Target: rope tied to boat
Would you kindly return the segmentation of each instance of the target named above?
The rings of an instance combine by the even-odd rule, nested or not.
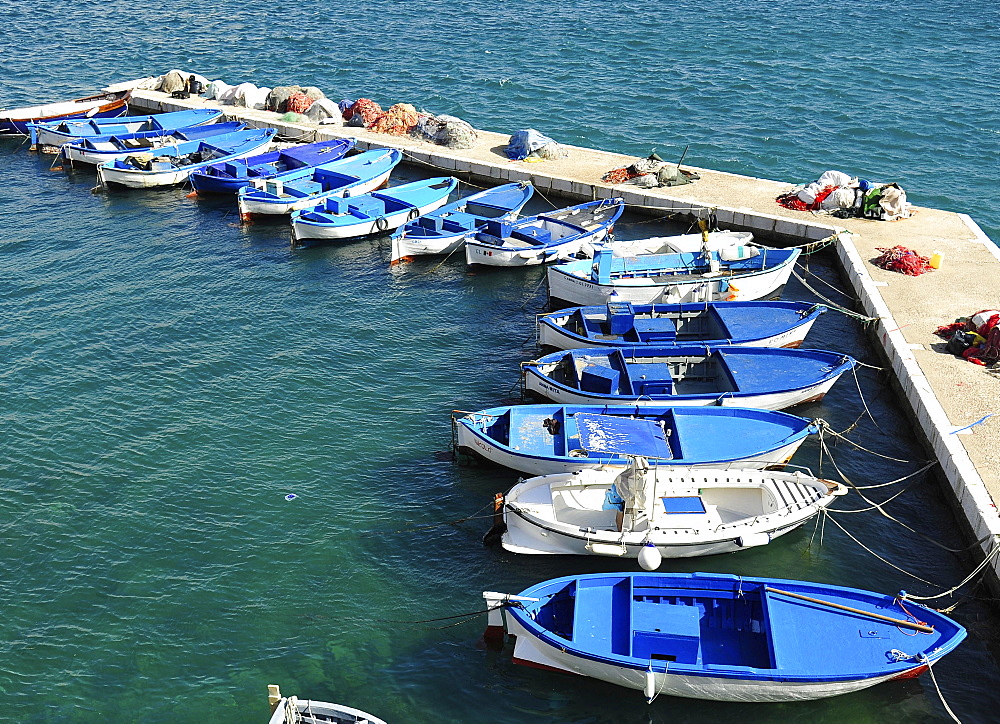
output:
[[[873,317],[861,314],[837,304],[819,292],[813,287],[793,268],[792,275],[807,289],[827,304],[830,308],[843,314],[846,316],[857,319],[864,324],[872,324],[880,320],[880,317]]]
[[[920,663],[925,664],[939,698],[945,710],[954,722],[961,724],[960,720],[954,713],[948,704],[936,680],[933,670],[933,664],[930,658],[922,653],[917,655],[916,660]]]

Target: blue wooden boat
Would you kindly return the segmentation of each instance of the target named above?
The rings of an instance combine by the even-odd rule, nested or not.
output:
[[[152,115],[117,118],[92,118],[81,120],[48,121],[28,124],[32,145],[47,147],[59,147],[65,143],[98,136],[107,136],[128,137],[137,133],[163,134],[177,129],[214,123],[222,117],[223,111],[215,109],[189,109]]]
[[[402,159],[402,152],[393,148],[367,151],[354,156],[307,168],[288,171],[268,179],[255,180],[249,185],[239,190],[237,199],[242,220],[257,214],[289,214],[295,210],[315,207],[330,197],[338,196],[343,197],[354,196],[372,191],[386,183],[393,169]]]
[[[821,399],[843,373],[853,368],[856,362],[851,356],[828,351],[757,347],[668,346],[648,347],[590,348],[556,352],[522,364],[525,391],[535,396],[565,404],[688,405],[746,406],[775,410]]]
[[[593,201],[514,221],[490,220],[481,229],[466,235],[465,246],[467,264],[509,267],[542,264],[579,255],[588,259],[593,256],[594,248],[606,238],[624,209],[624,201],[620,197]]]
[[[443,206],[451,194],[457,189],[458,181],[450,176],[422,180],[346,198],[329,197],[314,208],[292,211],[291,218],[293,243],[300,246],[385,233],[394,230],[404,223]]]
[[[285,172],[316,166],[343,158],[355,145],[354,139],[336,139],[295,146],[229,162],[209,165],[191,174],[189,179],[194,191],[205,193],[228,193],[235,194],[254,180],[272,178]]]
[[[223,136],[247,128],[243,122],[225,122],[205,125],[194,126],[163,132],[149,131],[130,134],[88,137],[65,143],[59,149],[60,156],[71,164],[78,162],[97,165],[139,153],[159,153],[160,149],[172,148],[185,142],[208,139]]]
[[[657,346],[701,344],[716,346],[727,345],[798,348],[812,325],[827,309],[824,305],[799,302],[761,301],[708,302],[685,304],[636,304],[620,301],[613,295],[606,305],[573,307],[537,317],[539,345],[560,349],[653,345]]]
[[[737,246],[716,251],[642,255],[635,257],[621,257],[611,248],[597,249],[594,260],[574,261],[549,267],[547,274],[550,302],[557,306],[605,304],[613,292],[623,301],[641,304],[668,304],[713,301],[745,301],[777,297],[790,276],[801,250]]]
[[[128,112],[127,102],[131,95],[131,90],[105,92],[72,100],[0,111],[0,135],[29,135],[28,124],[40,122],[90,118],[120,117]]]
[[[722,407],[603,406],[532,404],[490,408],[453,417],[457,449],[524,473],[540,475],[578,471],[591,468],[627,465],[629,457],[642,456],[653,465],[678,466],[762,468],[786,463],[808,436],[818,431],[814,421],[786,413],[750,408]]]
[[[391,264],[413,256],[432,254],[449,254],[459,248],[468,234],[481,229],[489,220],[514,218],[533,195],[534,187],[525,182],[518,182],[487,189],[452,202],[435,211],[408,222],[393,235],[390,259]]]
[[[485,591],[489,617],[488,638],[502,640],[504,630],[515,637],[512,661],[537,668],[579,674],[644,692],[648,700],[663,695],[722,701],[774,702],[818,699],[853,692],[894,679],[914,678],[956,648],[967,634],[963,627],[943,614],[905,598],[828,584],[712,573],[635,573],[584,574],[553,579],[529,587],[516,596]]]
[[[185,141],[174,146],[157,149],[156,153],[136,154],[98,165],[97,170],[101,185],[117,184],[132,188],[146,188],[173,185],[183,182],[191,172],[206,165],[252,155],[260,151],[270,144],[276,132],[274,128],[242,130],[202,140]]]

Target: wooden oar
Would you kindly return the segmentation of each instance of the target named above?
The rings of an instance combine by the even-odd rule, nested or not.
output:
[[[926,633],[933,633],[934,629],[932,627],[906,620],[897,619],[887,616],[850,607],[839,604],[773,588],[769,586],[765,586],[765,591],[771,592],[798,599],[877,619],[888,622],[898,626],[902,626],[920,631]]]

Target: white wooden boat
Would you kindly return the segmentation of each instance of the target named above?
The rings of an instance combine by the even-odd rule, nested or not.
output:
[[[848,355],[822,350],[760,347],[643,346],[576,349],[555,352],[522,364],[525,392],[539,398],[567,405],[697,405],[749,407],[776,410],[822,399],[841,375],[854,367],[856,361]]]
[[[687,304],[634,304],[618,301],[613,295],[605,305],[572,307],[541,315],[537,319],[539,346],[560,349],[648,345],[653,346],[701,344],[715,346],[725,345],[799,348],[815,320],[827,310],[824,305],[799,302],[763,301],[706,302]]]
[[[550,302],[553,306],[594,305],[605,304],[612,293],[616,293],[621,301],[644,304],[657,303],[677,304],[710,301],[752,300],[776,297],[790,276],[800,249],[764,249],[740,246],[702,253],[658,254],[633,257],[620,257],[607,248],[597,250],[594,260],[580,260],[548,267],[547,276]]]
[[[901,597],[827,584],[711,573],[633,573],[585,574],[554,579],[528,587],[518,595],[484,591],[488,613],[487,640],[502,641],[504,629],[514,638],[512,661],[538,669],[582,675],[644,692],[648,702],[661,694],[707,700],[750,702],[780,702],[818,699],[858,691],[890,680],[915,678],[956,648],[966,636],[966,629],[942,613]],[[544,688],[558,685],[558,678],[536,671]]]
[[[304,699],[293,697],[281,697],[267,724],[386,724],[383,720],[365,712],[354,708],[334,703]]]
[[[616,256],[627,257],[654,254],[682,253],[686,252],[693,253],[705,250],[719,251],[725,248],[750,245],[754,238],[752,232],[724,231],[708,232],[656,237],[634,240],[618,240],[611,246]]]
[[[466,236],[465,241],[466,260],[468,264],[510,267],[542,264],[579,255],[588,258],[593,256],[594,248],[608,236],[614,223],[623,212],[624,202],[620,197],[589,202],[516,221],[490,220],[481,229]]]
[[[571,472],[594,468],[627,466],[629,455],[641,455],[655,466],[762,468],[786,463],[806,438],[818,430],[816,422],[787,413],[750,408],[717,407],[577,406],[533,404],[498,407],[452,416],[457,450],[530,475]]]
[[[645,546],[654,545],[661,558],[680,558],[727,553],[762,545],[802,525],[848,490],[844,486],[800,471],[784,472],[749,469],[695,468],[648,466],[644,458],[636,458],[632,468],[588,469],[571,473],[543,475],[518,483],[504,497],[502,546],[513,553],[599,555],[636,558]]]
[[[253,155],[269,145],[276,132],[275,128],[245,130],[214,137],[207,141],[186,141],[175,147],[158,149],[157,154],[135,155],[97,165],[98,176],[102,185],[116,184],[132,188],[149,188],[181,184],[193,171],[210,164]]]

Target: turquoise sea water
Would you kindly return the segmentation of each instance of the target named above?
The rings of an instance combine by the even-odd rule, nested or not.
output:
[[[265,223],[241,229],[226,200],[186,199],[184,189],[91,195],[92,173],[48,173],[49,161],[8,140],[0,142],[0,253],[4,454],[0,460],[0,680],[5,720],[96,722],[266,721],[265,684],[280,683],[284,693],[353,704],[393,722],[508,722],[825,721],[940,720],[946,716],[927,676],[823,702],[760,706],[662,699],[647,707],[639,692],[516,666],[477,643],[484,623],[406,623],[477,610],[482,589],[516,591],[545,577],[620,567],[611,560],[517,557],[479,544],[488,520],[423,528],[474,514],[517,477],[500,469],[458,466],[447,458],[450,410],[489,407],[511,397],[519,360],[530,358],[533,316],[544,304],[541,269],[468,273],[458,259],[387,269],[384,238],[302,252],[289,249],[287,227]],[[688,151],[691,164],[791,181],[810,180],[829,167],[903,184],[914,203],[969,212],[997,239],[996,210],[977,207],[997,169],[996,8],[979,7],[973,24],[960,4],[788,8],[783,4],[602,4],[370,3],[243,5],[181,2],[160,9],[99,3],[37,3],[32,14],[0,8],[0,105],[13,107],[52,96],[70,97],[110,82],[179,67],[234,82],[316,84],[333,97],[367,95],[385,105],[404,100],[499,131],[533,126],[561,141],[632,153]],[[662,569],[798,577],[895,592],[933,593],[964,578],[972,564],[870,513],[837,518],[878,553],[936,585],[917,582],[870,557],[830,523],[811,541],[812,527],[739,555],[665,563]],[[980,590],[955,611],[970,638],[934,670],[949,702],[964,722],[990,721],[1000,705],[996,605]],[[851,437],[890,456],[919,461],[925,457],[879,373],[865,368],[857,377],[878,424],[862,416]],[[933,478],[925,478],[890,505],[893,514],[948,547],[966,546]],[[844,317],[827,314],[809,341],[878,364],[859,329]],[[794,410],[845,429],[865,411],[849,376],[821,403]],[[845,473],[860,483],[886,482],[920,467],[880,460],[840,445],[835,454]],[[618,225],[624,238],[669,231],[632,217]],[[810,270],[840,286],[828,259],[813,258]],[[96,33],[91,19],[111,12],[119,29]],[[808,442],[795,462],[816,466],[816,445]],[[804,289],[790,284],[785,298],[810,298]],[[40,18],[46,19],[47,43],[38,42]]]

